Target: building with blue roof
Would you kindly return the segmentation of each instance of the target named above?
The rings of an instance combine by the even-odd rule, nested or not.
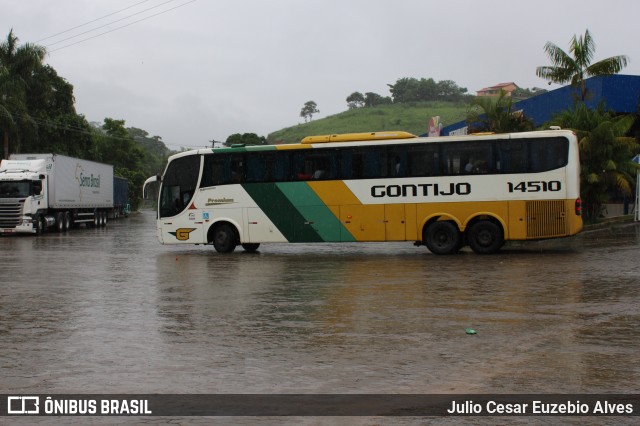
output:
[[[594,77],[584,80],[588,93],[588,98],[585,103],[590,108],[596,108],[600,102],[604,101],[605,108],[619,114],[628,113],[635,113],[639,112],[640,90],[640,76],[626,75],[613,75]],[[557,113],[572,108],[576,99],[580,98],[580,89],[568,85],[513,104],[513,111],[522,111],[524,115],[532,120],[536,126],[540,126],[547,122]],[[444,136],[467,133],[467,124],[464,120],[442,128],[440,134]]]

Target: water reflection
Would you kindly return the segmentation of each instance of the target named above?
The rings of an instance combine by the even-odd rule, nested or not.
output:
[[[460,392],[635,392],[640,374],[633,362],[640,346],[634,337],[640,321],[637,309],[640,236],[637,226],[586,234],[574,239],[511,245],[496,256],[478,256],[466,251],[456,256],[435,256],[408,243],[321,245],[265,245],[258,254],[216,255],[211,247],[161,246],[156,240],[152,213],[147,212],[101,229],[46,235],[40,238],[0,238],[3,283],[0,287],[0,341],[4,391],[19,389],[65,392],[301,392],[396,392],[419,393]],[[465,327],[478,330],[475,336],[465,334]]]

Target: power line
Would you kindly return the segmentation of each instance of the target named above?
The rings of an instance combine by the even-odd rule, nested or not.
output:
[[[55,37],[59,35],[64,34],[78,28],[85,26],[103,19],[121,12],[132,8],[146,2],[151,0],[145,0],[125,8],[93,20],[71,28],[36,41],[33,43],[38,43],[45,40]]]
[[[53,52],[61,50],[81,43],[110,33],[135,24],[146,20],[163,14],[187,5],[196,1],[197,0],[190,0],[185,3],[152,15],[146,17],[130,23],[96,35],[91,37],[86,38],[76,42],[60,47],[56,49],[49,50],[48,52]]]
[[[44,46],[47,47],[52,46],[63,42],[92,32],[97,30],[108,26],[121,21],[126,20],[132,17],[146,12],[150,10],[155,9],[162,6],[177,0],[168,0],[168,1],[132,14],[124,17],[89,30],[63,39],[46,45]]]

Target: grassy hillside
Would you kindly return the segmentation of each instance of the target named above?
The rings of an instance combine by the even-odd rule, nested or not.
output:
[[[306,136],[315,135],[362,132],[387,131],[406,131],[418,135],[427,133],[429,119],[434,116],[440,116],[441,123],[445,126],[458,122],[466,118],[468,107],[468,103],[438,102],[384,105],[370,108],[360,108],[283,129],[267,135],[269,143],[296,143]]]

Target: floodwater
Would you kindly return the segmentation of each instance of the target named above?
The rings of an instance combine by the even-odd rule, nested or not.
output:
[[[240,250],[230,255],[217,254],[211,246],[161,246],[155,238],[155,212],[145,211],[99,229],[82,229],[60,234],[0,238],[0,394],[128,393],[271,393],[391,393],[414,394],[451,393],[639,393],[640,387],[640,260],[640,226],[634,225],[584,233],[571,239],[511,244],[494,256],[478,256],[467,250],[455,256],[436,256],[409,243],[327,244],[264,244],[255,255]],[[403,422],[384,418],[362,424]],[[253,421],[227,418],[222,424]],[[467,327],[478,331],[474,336],[465,333]],[[74,418],[79,425],[88,419]]]

